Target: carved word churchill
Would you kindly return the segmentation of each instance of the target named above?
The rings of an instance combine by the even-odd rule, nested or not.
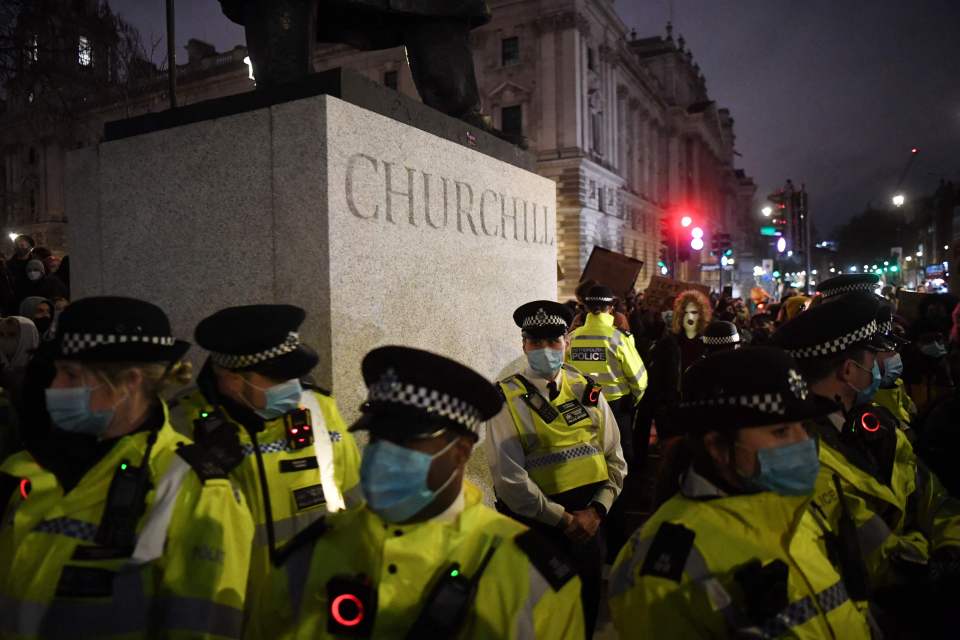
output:
[[[488,188],[481,189],[465,181],[424,172],[357,152],[348,159],[345,180],[346,203],[352,215],[360,219],[429,228],[437,230],[450,228],[464,234],[492,237],[532,244],[554,245],[555,239],[549,226],[549,210],[546,206]]]

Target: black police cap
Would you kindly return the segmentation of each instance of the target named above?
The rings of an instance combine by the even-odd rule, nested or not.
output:
[[[602,306],[613,305],[616,299],[612,289],[604,285],[596,285],[590,289],[584,297],[584,302],[589,306]]]
[[[862,291],[843,295],[828,303],[815,306],[787,322],[773,334],[771,343],[784,349],[797,360],[835,357],[857,347],[861,347],[877,351],[889,350],[889,344],[880,336],[877,318],[881,301],[877,296]]]
[[[734,323],[727,321],[712,321],[706,328],[701,338],[704,345],[714,348],[740,344],[741,338],[737,327]]]
[[[567,306],[557,302],[545,300],[537,300],[522,305],[516,309],[513,315],[514,322],[520,327],[524,336],[535,338],[558,338],[566,333],[573,319],[573,313]]]
[[[283,372],[283,375],[273,377],[295,378],[304,376],[318,363],[318,357],[313,350],[301,343],[298,331],[307,313],[300,307],[282,304],[261,304],[225,308],[203,319],[195,329],[195,339],[200,346],[209,351],[211,360],[214,364],[230,370],[255,370],[267,367],[273,372]]]
[[[825,280],[818,284],[817,290],[822,296],[824,301],[834,299],[845,294],[857,292],[873,293],[878,285],[880,279],[877,274],[867,273],[857,273],[855,274],[844,274]]]
[[[83,298],[74,302],[65,309],[58,318],[55,339],[55,358],[95,362],[173,362],[181,359],[190,347],[190,343],[175,338],[172,334],[169,319],[162,309],[151,303],[134,298],[107,296]]]
[[[482,423],[496,415],[503,405],[503,399],[497,388],[483,376],[458,362],[430,352],[402,346],[385,346],[373,350],[363,358],[362,373],[369,394],[361,409],[363,416],[350,430],[368,430],[374,434],[398,440],[425,435],[444,427],[476,435]]]
[[[800,421],[824,416],[837,409],[835,404],[811,393],[795,361],[783,350],[771,347],[746,347],[736,350],[722,351],[696,362],[684,375],[682,401],[674,414],[685,432],[695,434],[713,430],[722,431]]]

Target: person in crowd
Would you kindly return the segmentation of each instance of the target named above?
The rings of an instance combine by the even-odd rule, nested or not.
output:
[[[371,351],[362,361],[362,374],[369,393],[359,421],[350,429],[369,431],[370,443],[363,452],[361,483],[368,502],[361,508],[330,514],[303,532],[257,601],[250,638],[329,638],[338,637],[409,638],[508,638],[577,639],[585,637],[583,615],[578,603],[581,583],[574,569],[535,532],[483,505],[481,492],[463,477],[482,422],[493,417],[504,403],[495,386],[467,367],[427,351],[388,345]]]
[[[937,602],[934,591],[959,577],[948,569],[960,561],[960,502],[950,497],[934,474],[921,462],[893,416],[872,402],[883,378],[877,354],[896,349],[880,330],[877,319],[882,303],[873,293],[853,292],[818,306],[779,328],[773,341],[794,356],[813,393],[836,403],[843,408],[808,425],[818,437],[821,465],[813,507],[824,514],[835,531],[848,533],[839,542],[848,551],[847,586],[855,588],[857,600],[869,598],[888,614],[882,625],[895,634],[904,631],[896,626],[919,613],[933,628],[942,623],[942,612],[930,606]]]
[[[585,299],[585,297],[592,289],[600,284],[596,280],[589,279],[580,282],[575,290],[575,294],[578,304],[578,308],[570,327],[570,331],[574,331],[583,325],[589,313]],[[614,326],[619,330],[623,332],[630,332],[629,320],[623,312],[615,309],[611,312],[614,318]]]
[[[889,411],[899,422],[900,427],[906,431],[909,438],[914,439],[916,433],[912,430],[918,411],[916,405],[908,393],[902,378],[904,369],[903,360],[900,352],[909,342],[898,335],[894,330],[893,307],[888,303],[880,305],[877,321],[880,333],[885,335],[894,348],[877,354],[881,375],[880,386],[874,398],[875,403]]]
[[[19,308],[20,316],[28,318],[36,325],[42,341],[53,337],[50,331],[53,322],[54,310],[54,305],[50,300],[43,297],[35,296],[31,296],[22,300]]]
[[[32,237],[25,235],[19,235],[14,240],[14,252],[6,264],[10,282],[15,292],[22,286],[27,279],[26,274],[26,268],[27,264],[32,258],[32,252],[36,244]]]
[[[767,347],[749,347],[718,353],[695,363],[685,374],[683,398],[675,417],[685,432],[670,460],[673,494],[632,537],[617,558],[610,575],[609,594],[613,622],[622,638],[694,639],[699,638],[871,638],[869,623],[850,596],[841,573],[834,565],[824,541],[832,534],[828,526],[809,507],[819,469],[816,442],[807,434],[802,421],[826,415],[833,406],[811,394],[795,362],[780,350]]]
[[[872,273],[853,273],[851,274],[844,274],[825,279],[817,285],[817,291],[825,302],[852,292],[874,293],[879,285],[880,277]]]
[[[948,354],[946,335],[941,329],[943,325],[927,316],[914,322],[911,328],[911,343],[903,349],[904,373],[903,380],[908,393],[915,403],[919,414],[924,415],[943,399],[953,394],[955,387]]]
[[[780,316],[779,320],[781,324],[789,321],[796,317],[806,309],[812,300],[809,296],[795,295],[784,299],[779,312]]]
[[[70,290],[70,265],[69,254],[60,259],[59,268],[52,274],[61,281],[65,288],[66,292],[65,298],[71,299]]]
[[[528,364],[524,371],[498,383],[505,402],[487,426],[487,446],[498,509],[533,528],[569,554],[583,581],[583,609],[588,638],[592,634],[598,615],[602,585],[602,570],[607,553],[603,522],[622,490],[627,470],[616,420],[601,386],[564,362],[567,326],[571,319],[565,306],[549,301],[533,301],[520,306],[512,316],[520,331]]]
[[[756,314],[751,318],[750,323],[752,338],[751,344],[754,346],[763,346],[767,344],[774,330],[774,318],[769,313],[761,312]]]
[[[18,309],[17,300],[7,267],[6,260],[0,255],[0,315],[12,315],[16,314]]]
[[[22,438],[20,434],[19,419],[16,409],[16,400],[21,398],[26,368],[29,363],[34,351],[39,346],[39,336],[36,328],[30,320],[17,316],[10,316],[0,320],[0,443],[0,461],[22,448]]]
[[[131,298],[101,297],[79,300],[63,314],[55,340],[56,374],[46,392],[46,406],[55,428],[0,464],[0,629],[5,637],[145,637],[240,638],[253,523],[243,498],[212,458],[172,429],[161,396],[165,384],[189,379],[189,367],[180,362],[190,344],[172,337],[167,316],[155,305]]]
[[[673,307],[672,332],[680,352],[680,370],[677,374],[678,383],[680,373],[688,368],[704,354],[705,348],[701,339],[703,332],[712,319],[711,307],[707,298],[697,290],[690,290],[682,293],[675,299]]]
[[[195,342],[210,353],[193,388],[185,389],[172,402],[171,420],[177,430],[188,435],[213,456],[243,493],[257,527],[251,559],[250,590],[258,589],[285,544],[326,513],[360,505],[360,454],[353,436],[349,433],[331,394],[305,380],[320,360],[314,350],[300,340],[298,331],[306,316],[304,309],[291,305],[264,304],[225,308],[201,320],[195,331]]]
[[[22,282],[17,292],[18,299],[22,300],[28,297],[41,297],[49,299],[56,297],[66,297],[66,289],[58,278],[46,274],[43,262],[38,259],[31,259],[26,266],[26,280]]]
[[[638,405],[634,438],[634,468],[638,473],[646,461],[649,443],[654,421],[660,441],[671,436],[672,430],[670,416],[679,399],[679,386],[680,352],[661,314],[655,311],[649,311],[644,315],[648,346],[644,359],[648,373],[648,388]]]

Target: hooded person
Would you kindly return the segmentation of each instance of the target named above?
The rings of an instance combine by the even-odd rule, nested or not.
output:
[[[19,417],[13,400],[20,398],[26,368],[40,340],[36,328],[30,320],[15,315],[0,320],[0,386],[2,390],[0,394],[0,460],[22,447],[19,429]]]
[[[66,297],[66,289],[58,278],[47,274],[43,261],[39,259],[32,259],[27,262],[25,269],[25,280],[21,282],[17,293],[20,300],[35,296],[47,298]]]
[[[41,340],[45,340],[52,339],[53,335],[50,331],[52,327],[54,315],[54,305],[49,299],[39,296],[31,296],[21,300],[19,311],[19,315],[32,321],[35,325],[39,333]]]
[[[31,254],[36,244],[32,237],[27,235],[19,235],[14,240],[14,249],[13,254],[7,262],[7,268],[10,279],[15,291],[26,279],[25,269],[28,262],[31,258]]]

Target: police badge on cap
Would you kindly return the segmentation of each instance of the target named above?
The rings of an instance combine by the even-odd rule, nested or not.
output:
[[[524,337],[553,339],[564,335],[573,319],[573,314],[567,306],[553,301],[539,300],[524,304],[515,310],[513,318],[517,326],[521,328]]]

